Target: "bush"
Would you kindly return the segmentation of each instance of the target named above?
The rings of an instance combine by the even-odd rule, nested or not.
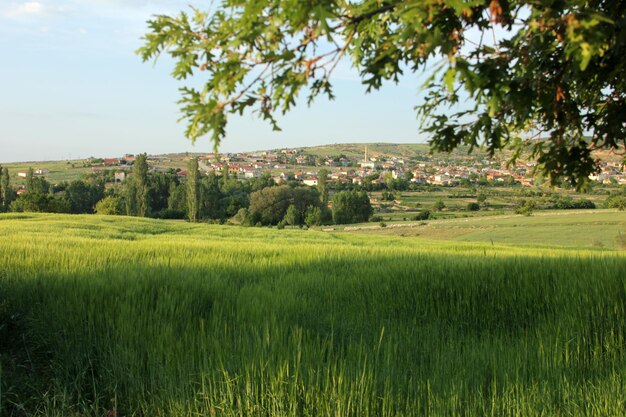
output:
[[[431,211],[429,210],[425,210],[410,218],[414,221],[420,221],[429,219],[431,216]]]
[[[444,201],[443,203],[442,199],[437,199],[439,200],[436,200],[433,206],[433,211],[441,211],[446,207]]]
[[[480,206],[479,203],[475,202],[469,202],[466,207],[467,211],[478,211],[480,210]]]
[[[245,208],[241,208],[231,219],[232,223],[243,225],[245,222],[248,216],[248,210]]]
[[[394,193],[387,191],[383,191],[382,194],[382,200],[385,201],[393,201],[395,200],[395,196]]]
[[[381,216],[375,215],[371,217],[370,217],[369,221],[372,222],[380,222],[384,219]]]
[[[529,199],[519,206],[518,207],[515,211],[516,214],[520,214],[526,216],[531,216],[534,210],[536,209],[537,205],[534,199]]]
[[[100,215],[118,215],[122,214],[122,202],[120,198],[113,196],[109,196],[102,199],[96,204],[95,208],[95,212]]]
[[[553,200],[552,208],[557,209],[593,209],[597,206],[591,201],[587,199],[575,201],[570,197],[558,197]]]
[[[622,211],[626,210],[626,196],[616,195],[609,197],[607,201],[607,207],[610,208],[615,208],[621,211]]]
[[[585,209],[594,209],[596,208],[596,204],[591,201],[587,199],[582,200],[578,201],[578,208]]]

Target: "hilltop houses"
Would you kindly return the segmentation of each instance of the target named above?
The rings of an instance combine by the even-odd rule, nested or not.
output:
[[[337,154],[320,155],[297,149],[286,148],[266,151],[217,154],[211,153],[199,156],[199,167],[203,173],[221,175],[226,169],[232,177],[243,181],[256,179],[268,175],[277,183],[297,181],[310,186],[319,186],[319,169],[327,170],[328,182],[337,185],[348,184],[374,186],[383,186],[391,181],[399,184],[403,182],[406,186],[431,185],[444,187],[460,185],[481,184],[519,185],[528,187],[536,185],[533,176],[536,162],[519,160],[514,164],[507,164],[506,158],[487,158],[459,153],[439,156],[426,153],[417,153],[410,157],[374,152],[368,147],[364,147],[362,154],[357,156],[353,149],[340,154],[344,150],[338,147]],[[593,181],[608,184],[626,184],[626,168],[623,163],[612,161],[599,161],[599,171],[589,177]],[[119,158],[108,158],[98,161],[102,166],[92,168],[95,173],[114,169],[114,182],[120,183],[126,180],[135,158],[131,153]],[[181,180],[186,177],[185,162],[195,156],[188,154],[180,155],[148,156],[153,168],[163,172],[173,169],[179,169],[177,175]],[[43,168],[35,171],[35,175],[44,175],[49,171]],[[22,171],[17,175],[25,179],[28,172]],[[181,162],[177,168],[175,162]],[[167,167],[155,168],[162,165]]]

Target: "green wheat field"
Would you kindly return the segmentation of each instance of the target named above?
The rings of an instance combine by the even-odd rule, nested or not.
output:
[[[0,216],[0,416],[9,416],[395,416],[624,416],[626,412],[626,252],[618,246],[581,247],[516,245],[495,242],[430,240],[422,237],[202,225],[120,217],[8,214]]]

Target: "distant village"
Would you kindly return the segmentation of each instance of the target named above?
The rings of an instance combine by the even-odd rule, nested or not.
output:
[[[370,155],[366,146],[362,158],[351,158],[344,155],[318,157],[303,153],[302,149],[290,148],[268,151],[245,153],[210,154],[199,157],[199,168],[207,173],[214,172],[219,176],[227,168],[230,175],[234,175],[241,179],[259,178],[269,171],[276,183],[281,183],[291,179],[302,182],[306,185],[315,186],[318,182],[318,173],[321,168],[329,171],[328,178],[334,182],[362,184],[365,179],[378,175],[371,182],[372,184],[383,183],[390,177],[394,179],[405,179],[411,183],[450,186],[482,180],[504,183],[516,183],[526,186],[535,186],[535,179],[532,175],[536,162],[518,162],[513,166],[508,167],[505,161],[497,159],[480,159],[473,155],[447,155],[441,156],[425,154],[410,160],[392,156]],[[590,177],[591,180],[606,184],[626,184],[626,167],[618,162],[600,161],[601,171]],[[118,159],[104,159],[103,164],[105,168],[128,166],[134,161],[134,155],[127,155]],[[156,166],[173,161],[171,157],[163,156],[150,156],[149,161],[157,162]],[[124,171],[116,173],[115,180],[124,181]],[[184,169],[177,172],[182,178],[187,174]]]
[[[328,181],[350,184],[363,184],[366,180],[373,185],[383,184],[391,179],[396,180],[400,179],[418,185],[454,186],[488,182],[492,184],[517,184],[530,187],[538,184],[533,174],[536,163],[531,161],[518,161],[514,166],[508,166],[504,158],[489,158],[485,156],[459,153],[440,155],[421,154],[410,159],[369,152],[365,146],[361,157],[349,157],[345,155],[335,155],[317,156],[305,153],[301,148],[287,148],[268,151],[193,155],[186,154],[166,155],[149,155],[148,160],[153,171],[166,171],[174,169],[181,180],[186,177],[185,163],[192,157],[198,157],[200,170],[208,174],[212,172],[220,176],[227,169],[229,174],[243,180],[258,178],[268,174],[278,184],[291,180],[299,181],[306,185],[315,186],[319,183],[318,174],[321,169],[326,169]],[[118,158],[88,159],[94,173],[114,170],[114,182],[124,182],[135,160],[135,155],[127,154]],[[601,160],[599,164],[600,170],[589,178],[597,183],[626,185],[626,166],[621,162]],[[48,171],[44,167],[34,170],[35,175],[45,175]],[[17,176],[26,177],[27,171],[20,171]]]

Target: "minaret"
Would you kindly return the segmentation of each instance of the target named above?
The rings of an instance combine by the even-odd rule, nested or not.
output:
[[[367,151],[367,146],[365,146],[365,149],[364,162],[368,162]]]

